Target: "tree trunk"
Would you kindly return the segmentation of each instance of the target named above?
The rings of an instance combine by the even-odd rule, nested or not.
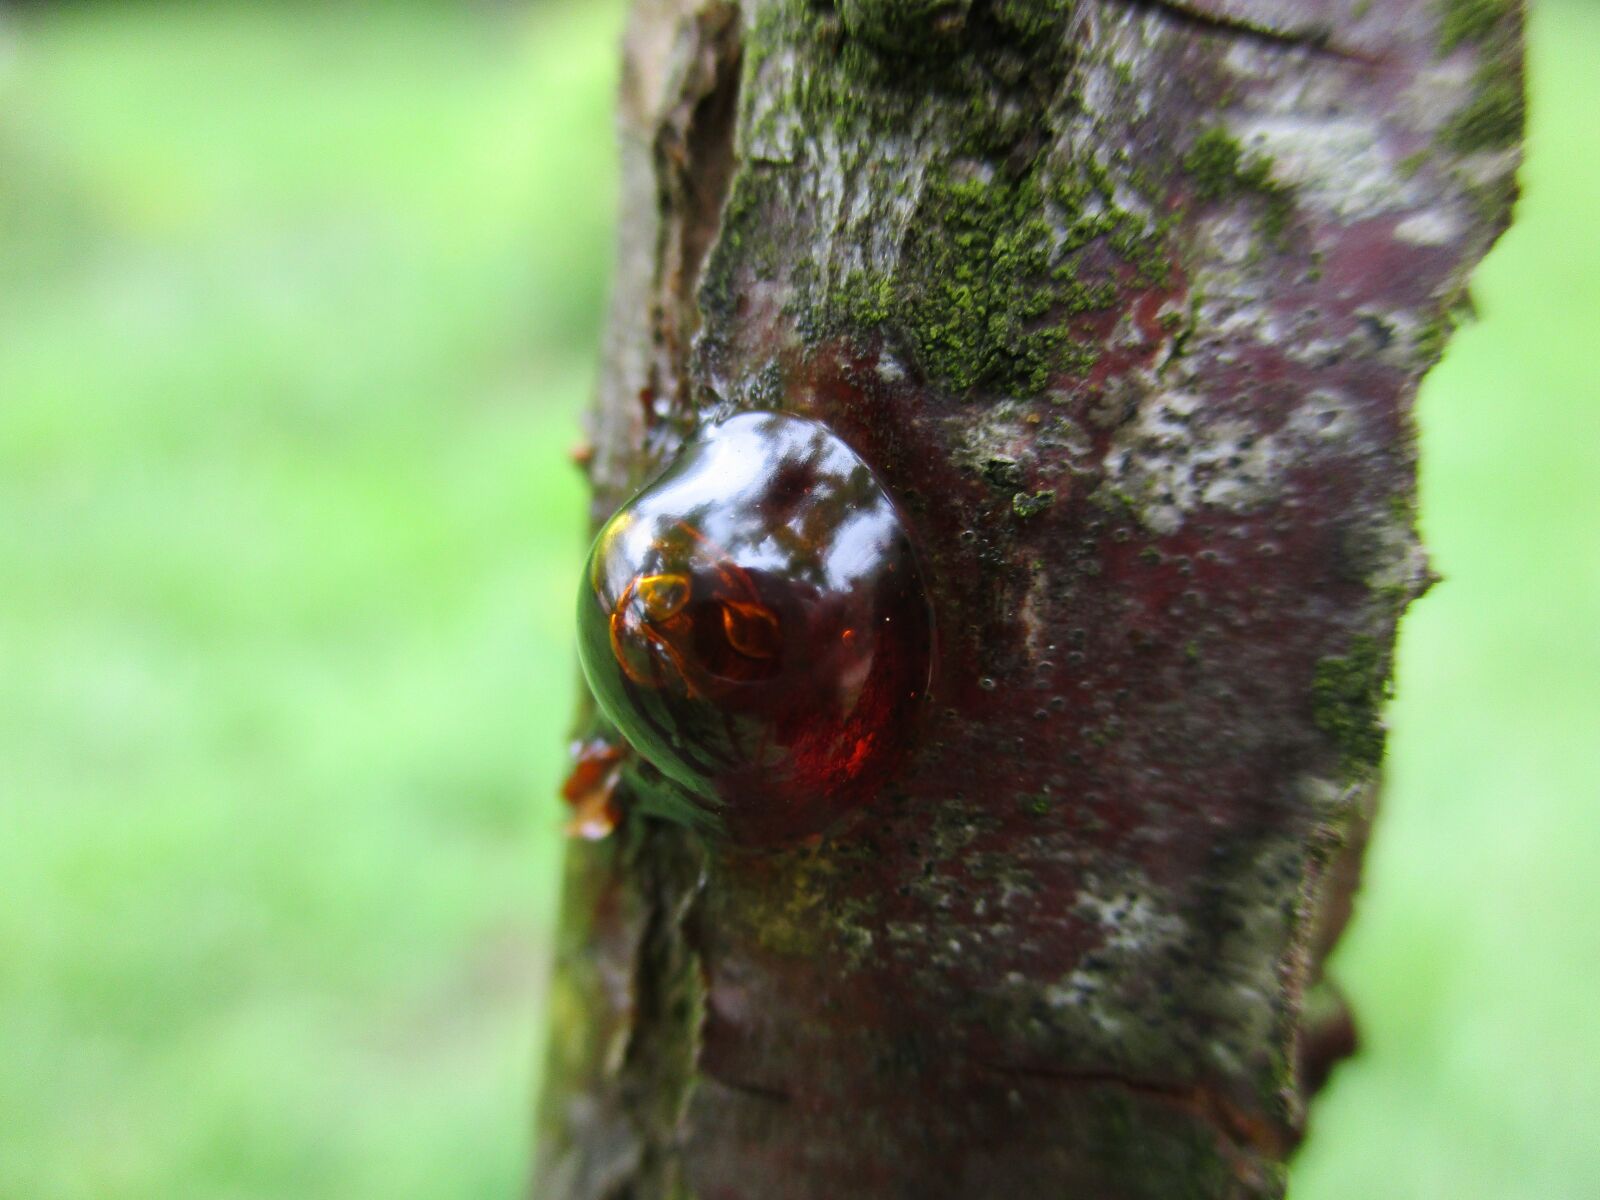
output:
[[[1381,715],[1398,617],[1430,578],[1414,529],[1413,394],[1466,302],[1465,277],[1508,220],[1522,119],[1520,6],[1496,0],[638,0],[628,34],[621,106],[624,205],[611,321],[589,459],[597,524],[663,466],[703,420],[770,408],[822,419],[870,463],[904,512],[923,552],[939,642],[932,704],[908,763],[855,820],[806,845],[745,850],[626,809],[609,839],[571,844],[534,1193],[538,1200],[1280,1197],[1308,1095],[1353,1034],[1319,967],[1347,912],[1383,748]]]

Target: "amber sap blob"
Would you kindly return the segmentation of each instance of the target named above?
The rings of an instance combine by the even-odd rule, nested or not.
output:
[[[660,476],[607,522],[593,545],[579,599],[580,658],[599,705],[639,753],[693,797],[707,821],[741,844],[768,844],[809,837],[870,798],[904,757],[930,683],[932,619],[923,580],[902,518],[868,466],[823,424],[778,413],[746,413],[710,427]]]

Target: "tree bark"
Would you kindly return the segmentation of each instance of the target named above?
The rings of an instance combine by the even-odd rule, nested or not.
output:
[[[624,199],[613,302],[589,460],[597,524],[667,462],[700,422],[746,409],[782,409],[825,420],[869,462],[904,511],[924,552],[940,642],[932,706],[908,765],[855,820],[813,844],[750,852],[628,811],[608,840],[570,846],[535,1188],[539,1200],[1278,1197],[1309,1093],[1352,1040],[1350,1022],[1319,967],[1344,921],[1373,804],[1395,623],[1430,577],[1414,528],[1413,396],[1466,302],[1465,276],[1508,221],[1522,123],[1521,8],[1508,0],[637,0],[626,42],[621,111]]]

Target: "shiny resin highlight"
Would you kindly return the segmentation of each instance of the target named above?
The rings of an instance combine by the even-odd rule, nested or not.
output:
[[[871,797],[904,757],[930,680],[933,625],[921,573],[900,515],[868,466],[824,425],[802,417],[747,412],[705,430],[662,475],[607,522],[594,543],[579,600],[580,659],[600,706],[639,753],[694,797],[700,810],[736,842],[766,844],[816,834]]]

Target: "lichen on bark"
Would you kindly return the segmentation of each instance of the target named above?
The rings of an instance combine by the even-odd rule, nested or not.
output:
[[[625,206],[610,333],[592,426],[596,522],[669,456],[698,423],[744,409],[778,408],[824,419],[873,465],[920,539],[941,637],[933,705],[909,764],[860,816],[812,845],[740,852],[635,809],[609,843],[570,849],[552,1070],[540,1119],[539,1200],[951,1197],[1078,1194],[1119,1199],[1280,1196],[1310,1090],[1349,1043],[1349,1018],[1319,968],[1346,916],[1382,754],[1381,708],[1398,617],[1430,578],[1416,535],[1411,397],[1450,331],[1470,269],[1508,219],[1521,111],[1520,8],[1504,0],[959,0],[639,0],[628,37],[622,111]],[[643,792],[649,768],[633,763],[624,791]]]

